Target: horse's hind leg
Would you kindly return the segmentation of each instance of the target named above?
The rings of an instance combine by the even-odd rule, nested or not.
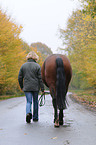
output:
[[[53,99],[52,101],[54,109],[54,124],[56,119],[57,121],[58,115],[56,102],[56,99]]]
[[[53,99],[53,103],[54,111],[54,124],[55,122],[54,127],[59,127],[59,118],[58,111],[56,103],[56,99]]]
[[[63,125],[63,109],[60,109],[59,114],[59,124],[62,125]]]
[[[56,99],[53,99],[53,103],[54,111],[54,124],[55,122],[54,127],[59,127],[59,118],[57,106]]]
[[[56,99],[55,94],[55,92],[53,88],[55,87],[51,87],[50,90],[52,98],[52,101],[54,109],[54,124],[55,122],[54,127],[59,127],[59,117],[58,112]]]

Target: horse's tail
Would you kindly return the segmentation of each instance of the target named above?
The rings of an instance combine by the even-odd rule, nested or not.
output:
[[[66,107],[66,91],[65,78],[66,80],[65,75],[64,65],[62,59],[63,58],[58,57],[56,60],[57,71],[57,75],[56,88],[56,99],[57,105],[59,109],[65,109]]]

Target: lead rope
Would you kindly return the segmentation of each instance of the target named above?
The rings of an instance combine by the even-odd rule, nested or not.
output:
[[[45,92],[40,96],[39,101],[39,105],[40,107],[45,105],[45,94],[50,94],[50,92]]]
[[[45,93],[44,93],[40,96],[39,101],[39,105],[40,107],[45,105]]]

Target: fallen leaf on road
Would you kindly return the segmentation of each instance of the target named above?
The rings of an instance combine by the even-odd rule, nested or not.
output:
[[[57,137],[52,137],[54,138],[50,138],[53,139],[57,139]]]

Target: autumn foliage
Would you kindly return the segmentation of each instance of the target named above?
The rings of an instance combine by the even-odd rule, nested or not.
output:
[[[19,37],[22,30],[22,26],[17,25],[11,17],[9,17],[4,11],[3,13],[1,9],[0,12],[0,95],[11,95],[21,93],[20,90],[20,88],[18,82],[18,76],[19,70],[22,64],[26,62],[26,58],[27,54],[31,51],[35,51],[39,57],[39,61],[38,62],[40,65],[41,66],[43,62],[43,55],[45,58],[45,55],[41,54],[41,52],[37,50],[37,47],[34,47],[30,46]]]
[[[20,32],[21,34],[22,27],[20,26],[18,26],[11,20],[12,19],[5,14],[7,13],[3,13],[0,9],[0,94],[3,94],[11,92],[17,88],[17,76],[20,65],[23,61],[25,53],[25,52],[21,50],[21,41],[19,37]]]
[[[60,29],[60,38],[62,39],[63,43],[65,46],[65,50],[67,53],[70,59],[72,65],[73,71],[73,76],[72,85],[76,88],[80,87],[85,88],[93,88],[95,93],[96,91],[96,25],[96,17],[92,18],[92,16],[88,14],[84,13],[79,10],[75,11],[77,12],[73,12],[72,16],[68,19],[67,28],[65,29]],[[79,87],[78,85],[79,83]]]
[[[18,80],[18,76],[19,70],[22,64],[26,61],[26,57],[27,53],[29,53],[32,49],[32,48],[22,41],[19,37],[20,34],[22,30],[22,26],[18,26],[6,13],[2,12],[2,10],[0,10],[0,95],[9,94],[16,94],[19,90]],[[39,63],[42,64],[42,60],[41,55],[38,51],[39,58],[40,57]],[[25,44],[26,44],[26,50],[23,49],[24,45]],[[28,51],[27,48],[30,48]],[[37,52],[35,49],[36,53],[37,53]]]

